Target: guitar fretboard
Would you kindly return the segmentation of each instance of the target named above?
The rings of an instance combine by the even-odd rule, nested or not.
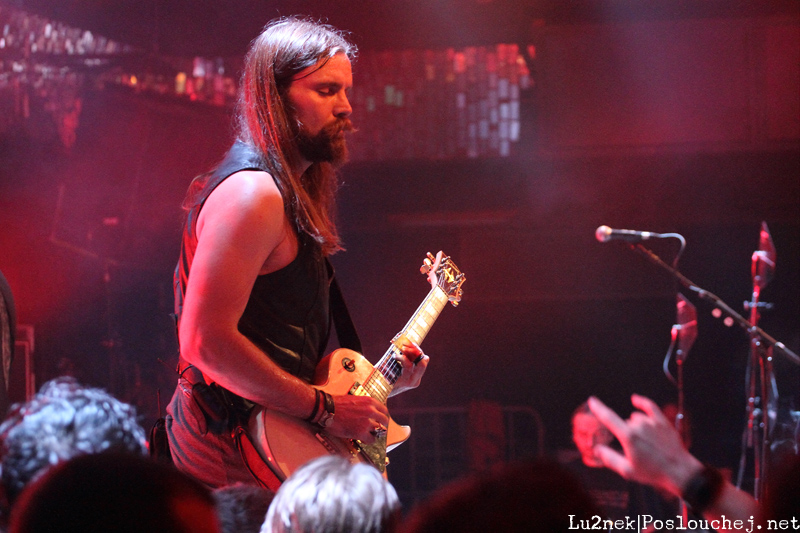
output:
[[[440,286],[434,286],[407,324],[398,334],[396,339],[404,337],[417,344],[421,344],[435,321],[448,302],[448,296]],[[375,369],[363,385],[364,389],[373,397],[385,404],[394,384],[400,376],[403,367],[394,357],[402,351],[393,342],[381,360],[375,365]]]

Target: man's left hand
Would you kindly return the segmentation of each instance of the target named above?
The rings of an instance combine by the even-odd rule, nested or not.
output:
[[[422,352],[421,348],[416,343],[406,340],[401,346],[401,353],[394,357],[402,365],[402,373],[395,385],[390,396],[411,389],[418,387],[428,365],[430,358]]]

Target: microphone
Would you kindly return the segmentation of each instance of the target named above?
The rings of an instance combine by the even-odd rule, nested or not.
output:
[[[613,240],[620,240],[631,243],[636,243],[653,238],[663,238],[666,236],[661,234],[652,232],[621,229],[613,229],[605,225],[602,225],[596,229],[595,236],[599,242],[604,243]]]

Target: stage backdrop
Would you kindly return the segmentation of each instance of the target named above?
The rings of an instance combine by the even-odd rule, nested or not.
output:
[[[763,314],[762,327],[795,351],[800,351],[800,190],[799,55],[797,16],[532,25],[520,46],[530,63],[533,85],[520,96],[520,139],[508,157],[357,160],[341,170],[340,219],[347,252],[333,258],[368,357],[376,361],[428,291],[418,268],[427,251],[445,250],[468,276],[461,306],[446,309],[423,346],[432,360],[422,387],[391,401],[397,409],[464,406],[477,399],[536,409],[545,423],[547,451],[570,447],[569,418],[572,410],[592,393],[627,415],[630,393],[648,394],[660,403],[675,401],[676,390],[660,370],[675,319],[676,284],[669,275],[618,243],[599,244],[593,235],[598,225],[683,234],[688,244],[679,266],[686,276],[741,311],[751,292],[750,263],[762,221],[767,222],[777,249],[776,277],[761,296],[775,308]],[[19,323],[35,325],[37,381],[67,372],[137,403],[146,424],[166,405],[174,383],[175,348],[171,280],[182,225],[181,198],[192,177],[217,163],[231,140],[230,109],[111,87],[85,89],[75,145],[65,151],[44,112],[0,139],[0,266],[16,296]],[[692,417],[695,451],[702,459],[733,468],[737,462],[743,425],[748,337],[712,315],[709,305],[698,301],[699,338],[685,365],[687,407]],[[798,408],[800,369],[775,357],[782,411]],[[673,241],[659,241],[651,247],[669,262],[678,250]]]

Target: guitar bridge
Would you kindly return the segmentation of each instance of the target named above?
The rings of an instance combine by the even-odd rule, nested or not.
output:
[[[353,441],[361,454],[374,466],[382,473],[385,473],[386,467],[388,463],[388,459],[386,455],[386,436],[385,434],[378,438],[374,444],[364,444],[359,441]]]

